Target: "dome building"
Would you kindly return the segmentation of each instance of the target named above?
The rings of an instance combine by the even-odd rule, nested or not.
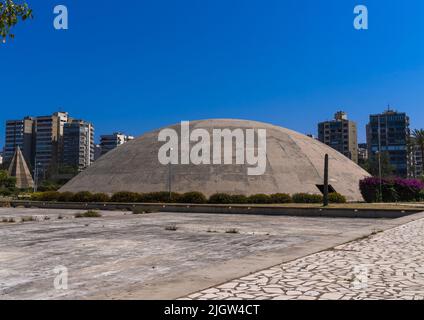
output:
[[[286,128],[260,122],[228,119],[215,119],[190,122],[189,131],[193,133],[199,128],[211,136],[210,154],[211,160],[208,164],[183,163],[180,153],[178,163],[164,164],[159,155],[167,142],[159,140],[161,130],[148,133],[113,150],[103,156],[92,165],[69,182],[59,191],[83,191],[113,193],[120,191],[146,192],[167,191],[170,183],[172,191],[179,192],[199,191],[208,196],[217,192],[222,193],[250,195],[260,193],[270,194],[277,193],[303,193],[320,194],[322,189],[325,153],[329,155],[329,165],[330,189],[343,194],[350,201],[363,201],[359,188],[359,181],[370,175],[355,163],[337,151],[314,139]],[[233,164],[215,164],[217,155],[212,153],[214,132],[219,129],[223,130],[228,129],[232,131],[239,129],[244,133],[253,129],[258,137],[258,131],[266,130],[266,154],[264,171],[256,175],[250,175],[248,170],[255,166],[247,163],[236,164],[236,155],[240,155],[240,148],[234,143],[232,149]],[[188,136],[182,132],[182,124],[167,127],[177,133],[179,139],[176,149],[169,152],[181,152],[184,138]],[[258,156],[260,152],[260,144],[257,140],[254,150]],[[189,144],[191,149],[196,145],[196,141]]]

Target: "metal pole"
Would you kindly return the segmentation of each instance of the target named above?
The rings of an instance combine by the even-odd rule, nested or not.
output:
[[[170,160],[168,167],[168,186],[169,196],[169,200],[170,202],[172,198],[172,194],[171,179],[171,172],[172,174],[171,169],[172,171],[171,166],[171,162]]]
[[[327,153],[325,156],[324,175],[324,197],[323,204],[324,206],[328,206],[329,204],[328,193],[329,195],[329,157]]]
[[[38,177],[37,179],[38,175],[37,166],[37,162],[35,161],[34,177],[34,193],[38,192],[37,191],[37,181]]]
[[[381,156],[381,122],[380,115],[378,115],[378,144],[379,148],[378,155],[379,176],[379,192],[380,190],[379,199],[381,203],[383,201],[382,186],[382,175]]]

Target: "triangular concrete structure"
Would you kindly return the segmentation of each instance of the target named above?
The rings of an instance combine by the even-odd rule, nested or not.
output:
[[[19,147],[17,147],[14,155],[10,164],[8,172],[10,177],[16,177],[16,187],[19,189],[28,189],[34,187],[34,182],[27,164],[23,155]]]

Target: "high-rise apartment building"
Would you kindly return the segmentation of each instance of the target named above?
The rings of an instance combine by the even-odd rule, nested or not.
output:
[[[63,134],[64,126],[68,121],[68,113],[64,112],[57,112],[49,116],[41,116],[36,118],[35,133],[36,133],[35,154],[35,159],[40,169],[44,171],[51,166],[58,164],[63,154]]]
[[[408,174],[409,177],[414,178],[418,178],[423,177],[424,173],[423,161],[422,152],[420,146],[416,145],[413,145],[412,148],[410,158],[411,156],[410,163],[410,171]]]
[[[12,159],[16,151],[17,147],[19,147],[27,163],[32,166],[34,163],[34,148],[35,144],[34,125],[34,118],[30,117],[27,117],[21,120],[10,120],[6,121],[6,125],[5,144],[3,157],[5,163],[9,163]]]
[[[63,133],[63,145],[62,164],[74,167],[81,171],[90,166],[94,161],[95,157],[94,128],[92,124],[82,120],[70,120],[69,122],[64,124]]]
[[[370,120],[367,126],[367,140],[369,156],[376,156],[379,152],[388,154],[389,160],[394,169],[394,174],[400,177],[407,177],[409,174],[409,168],[410,160],[407,143],[410,137],[409,118],[406,113],[397,112],[393,110],[389,109],[381,114],[370,115]]]
[[[361,164],[365,164],[368,159],[368,147],[366,143],[362,143],[358,144],[358,163]]]
[[[334,120],[322,122],[318,124],[318,137],[320,141],[328,145],[343,154],[354,162],[358,163],[358,154],[357,131],[357,126],[355,122],[348,120],[346,113],[342,111],[340,111],[335,114]]]
[[[132,136],[128,136],[124,134],[120,133],[115,133],[111,135],[102,135],[101,138],[101,144],[100,142],[101,150],[101,155],[103,155],[121,145],[129,141],[134,139],[134,137]]]

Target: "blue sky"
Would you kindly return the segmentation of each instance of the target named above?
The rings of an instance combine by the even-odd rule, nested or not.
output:
[[[316,122],[331,118],[339,108],[347,111],[351,119],[358,122],[360,142],[365,140],[365,126],[369,114],[380,112],[389,104],[401,111],[405,111],[412,117],[412,127],[424,127],[424,0],[262,0],[129,0],[124,2],[92,0],[26,0],[34,9],[35,19],[15,28],[16,39],[0,46],[0,145],[4,144],[4,123],[6,119],[20,118],[26,115],[45,115],[60,109],[67,111],[74,117],[93,121],[97,136],[119,130],[135,135],[184,120],[215,118],[243,118],[275,123],[304,133],[316,133]],[[358,4],[366,4],[369,10],[369,31],[358,31],[353,28],[353,7]],[[53,28],[53,6],[65,4],[69,10],[69,31],[58,31]]]

